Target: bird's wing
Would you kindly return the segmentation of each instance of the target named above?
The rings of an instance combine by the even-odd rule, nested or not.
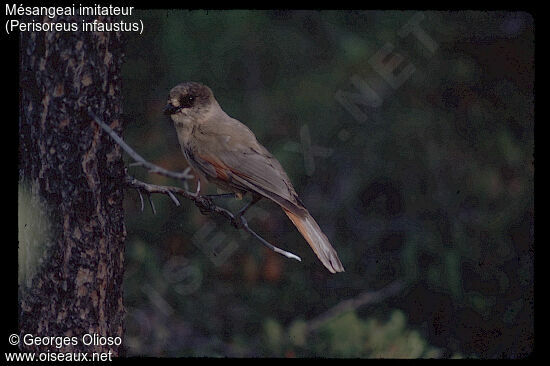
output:
[[[253,133],[244,125],[234,120],[221,125],[217,124],[215,129],[209,129],[208,125],[201,126],[195,135],[198,141],[195,160],[211,173],[216,173],[214,177],[230,184],[234,184],[239,188],[255,192],[274,201],[283,207],[295,213],[304,213],[305,209],[299,199],[287,175],[278,160],[261,145],[257,141]]]

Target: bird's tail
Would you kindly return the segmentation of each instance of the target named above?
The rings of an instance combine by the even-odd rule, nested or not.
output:
[[[284,211],[297,228],[326,268],[332,273],[343,272],[344,269],[335,250],[331,245],[327,238],[311,215],[306,210],[306,213],[302,215],[295,214],[288,210],[283,208]]]

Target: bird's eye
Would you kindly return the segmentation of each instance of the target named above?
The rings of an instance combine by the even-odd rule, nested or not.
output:
[[[192,106],[194,99],[194,97],[190,95],[186,95],[181,98],[180,103],[183,108],[188,108]]]

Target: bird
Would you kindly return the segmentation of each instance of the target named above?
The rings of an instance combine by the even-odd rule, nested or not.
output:
[[[252,205],[261,199],[266,198],[279,205],[307,242],[322,263],[331,273],[344,272],[344,268],[335,250],[324,233],[299,198],[288,176],[279,161],[263,146],[258,142],[254,133],[244,124],[226,114],[219,104],[210,88],[199,82],[188,81],[178,84],[171,89],[163,113],[170,117],[176,130],[181,150],[190,166],[209,183],[213,183],[219,188],[234,195],[239,200],[247,193],[252,194],[252,201],[238,212],[242,215]]]

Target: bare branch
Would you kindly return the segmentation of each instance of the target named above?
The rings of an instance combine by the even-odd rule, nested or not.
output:
[[[195,178],[190,173],[190,167],[186,168],[184,171],[179,173],[170,171],[156,165],[147,161],[136,152],[128,145],[105,123],[98,118],[93,112],[89,111],[88,113],[95,123],[97,123],[126,153],[136,162],[131,165],[136,165],[144,167],[148,169],[150,173],[153,173],[177,179],[185,181],[186,180]]]
[[[316,330],[323,324],[329,320],[343,313],[357,309],[362,306],[369,304],[377,303],[382,301],[389,297],[396,295],[404,288],[405,283],[401,280],[397,280],[378,291],[369,291],[361,293],[360,295],[354,298],[342,301],[332,308],[312,320],[308,324],[308,333]]]
[[[175,202],[180,202],[175,198],[174,194],[180,195],[187,199],[192,200],[202,213],[212,216],[218,215],[224,217],[232,225],[238,229],[242,229],[250,234],[260,241],[264,245],[270,249],[291,259],[301,261],[301,258],[291,253],[272,245],[249,227],[244,216],[237,217],[227,210],[214,204],[210,197],[197,194],[198,190],[193,194],[181,188],[172,186],[163,186],[146,183],[127,175],[126,180],[127,186],[146,193],[150,199],[151,194],[156,193],[163,194],[174,197]],[[152,208],[155,213],[153,204]]]

